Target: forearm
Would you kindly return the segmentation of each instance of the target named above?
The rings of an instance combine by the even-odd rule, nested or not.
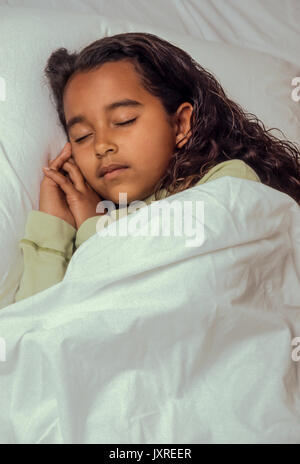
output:
[[[49,214],[38,211],[30,211],[26,226],[25,237],[18,243],[23,252],[24,263],[23,272],[18,290],[15,295],[15,302],[33,295],[50,287],[61,281],[64,277],[69,262],[73,254],[76,229],[65,221]]]

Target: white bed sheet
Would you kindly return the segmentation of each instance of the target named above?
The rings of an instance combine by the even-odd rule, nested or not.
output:
[[[176,200],[182,206],[188,202],[193,204],[193,228],[204,229],[204,242],[198,246],[186,246],[193,236],[163,236],[161,225],[157,235],[105,236],[118,224],[112,224],[86,241],[73,255],[63,281],[42,292],[3,309],[0,313],[0,331],[6,338],[6,362],[0,362],[0,443],[68,444],[121,443],[127,444],[256,443],[300,443],[300,346],[294,347],[290,342],[300,334],[300,208],[290,197],[257,182],[226,176],[177,194],[164,200],[163,213],[166,218],[168,205]],[[159,201],[128,216],[129,222],[140,219],[137,229],[146,231],[154,216],[145,220],[144,214],[163,202]],[[196,201],[204,201],[204,217],[196,216]],[[185,222],[191,213],[183,207]],[[177,221],[172,215],[170,231]],[[124,226],[126,216],[117,222]]]
[[[268,53],[274,56],[287,60],[300,67],[300,53],[299,49],[300,39],[300,0],[158,0],[115,0],[111,1],[103,0],[0,0],[0,5],[61,9],[86,13],[94,13],[117,19],[124,19],[156,26],[162,28],[174,29],[178,33],[212,41],[224,42]]]

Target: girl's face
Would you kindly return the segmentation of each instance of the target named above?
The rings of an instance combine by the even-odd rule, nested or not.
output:
[[[75,73],[69,80],[66,86],[63,99],[65,116],[68,127],[68,133],[72,148],[72,156],[86,180],[102,199],[109,200],[119,204],[119,193],[127,193],[127,203],[136,200],[142,200],[153,193],[155,185],[165,172],[175,148],[180,132],[174,118],[169,122],[165,111],[159,98],[154,97],[143,88],[132,63],[124,61],[106,63],[96,70]],[[113,163],[129,166],[114,177],[100,177],[99,170],[103,167]],[[135,100],[135,104],[108,106],[126,99]],[[80,121],[72,120],[79,117]]]

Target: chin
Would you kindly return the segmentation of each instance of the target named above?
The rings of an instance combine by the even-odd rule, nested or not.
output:
[[[117,185],[115,189],[113,188],[108,192],[106,192],[106,195],[101,195],[100,191],[99,194],[103,200],[111,201],[115,204],[116,208],[119,208],[119,201],[121,201],[121,206],[123,205],[122,201],[122,197],[120,198],[119,199],[119,195],[127,193],[127,197],[125,198],[127,206],[134,201],[144,201],[144,199],[148,197],[151,193],[150,194],[146,194],[142,191],[138,190],[134,191],[133,190],[129,188],[128,190],[125,184],[123,188],[121,185]]]
[[[110,194],[108,193],[105,195],[101,195],[101,193],[99,193],[100,197],[104,200],[106,201],[110,201],[114,203],[117,208],[119,208],[119,196],[119,192],[115,194],[114,193]],[[128,193],[127,195],[127,204],[130,203],[130,199],[128,202]],[[122,191],[121,189],[121,193],[125,193]],[[121,201],[122,199],[122,198],[120,199]]]

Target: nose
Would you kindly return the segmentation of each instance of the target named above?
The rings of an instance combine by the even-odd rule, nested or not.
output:
[[[95,154],[97,158],[106,156],[108,154],[112,155],[113,154],[116,152],[117,152],[117,146],[113,143],[109,142],[97,141],[95,143]]]

